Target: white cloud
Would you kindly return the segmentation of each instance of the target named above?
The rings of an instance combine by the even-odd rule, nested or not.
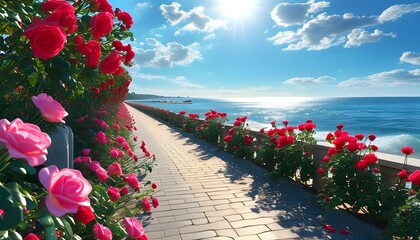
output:
[[[297,77],[289,79],[283,82],[283,83],[287,84],[291,84],[304,86],[311,85],[318,85],[328,83],[336,80],[335,78],[328,76],[321,76],[317,78],[307,77]]]
[[[311,0],[306,3],[286,3],[284,2],[277,5],[272,9],[271,14],[271,18],[275,21],[277,25],[287,27],[292,25],[303,24],[308,14],[317,12],[324,8],[328,7],[330,3],[323,1],[319,2],[315,2],[315,0]]]
[[[184,76],[179,76],[173,79],[169,79],[173,82],[182,87],[184,87],[190,89],[204,89],[205,87],[198,84],[191,83],[191,82],[187,80]]]
[[[162,11],[162,15],[174,26],[182,22],[187,23],[180,30],[176,31],[175,35],[179,35],[183,31],[213,32],[217,29],[222,28],[227,28],[227,24],[226,21],[218,19],[214,19],[204,14],[205,7],[201,6],[196,7],[187,12],[180,10],[181,4],[177,2],[174,2],[170,5],[161,4],[160,8]]]
[[[282,50],[298,50],[302,49],[313,50],[320,50],[330,48],[330,47],[344,44],[345,47],[358,46],[368,42],[374,42],[378,41],[384,37],[395,37],[395,33],[384,33],[376,28],[371,34],[364,28],[376,26],[385,22],[395,20],[407,13],[420,11],[420,3],[415,4],[399,5],[392,6],[387,9],[379,16],[357,16],[351,13],[346,13],[342,15],[330,15],[323,13],[303,23],[303,26],[295,31],[281,31],[267,39],[275,45],[288,45]],[[307,5],[320,4],[311,11],[315,11],[329,6],[329,2],[321,2],[317,3],[312,1],[302,4],[280,3],[272,12],[272,17],[279,26],[288,26],[301,23],[308,17],[308,13],[312,10]],[[287,12],[283,13],[280,9],[285,7],[294,8],[291,12]],[[295,15],[291,14],[294,11]]]
[[[390,71],[378,73],[370,75],[366,77],[351,78],[336,85],[339,87],[354,87],[358,88],[369,87],[388,87],[406,85],[415,85],[420,84],[420,69],[416,69],[410,71],[402,69],[398,69]]]
[[[345,42],[345,37],[341,35],[352,30],[359,28],[374,25],[378,23],[377,19],[375,17],[355,16],[351,14],[337,15],[328,15],[324,13],[319,15],[315,18],[305,23],[300,29],[295,32],[292,31],[280,32],[273,37],[269,38],[275,44],[289,44],[284,50],[298,50],[302,49],[315,50],[319,50],[328,48],[332,46],[339,45]]]
[[[204,36],[204,40],[209,40],[217,38],[215,37],[217,36],[213,33],[210,34],[205,37]]]
[[[187,65],[195,61],[201,59],[200,46],[198,43],[194,42],[193,44],[186,46],[176,42],[170,42],[165,45],[161,43],[158,40],[151,38],[146,39],[146,44],[153,48],[149,49],[137,48],[133,48],[136,53],[135,59],[137,64],[147,67],[163,68],[164,67],[171,67],[175,65]]]
[[[170,25],[175,25],[177,24],[185,18],[187,14],[185,11],[181,10],[180,9],[181,4],[177,2],[174,2],[169,5],[162,4],[160,7],[161,11],[162,9],[162,15],[172,24]]]
[[[381,15],[377,18],[380,22],[393,21],[401,17],[405,14],[413,12],[417,12],[420,11],[420,3],[416,3],[414,4],[408,4],[394,5],[390,7],[383,11]]]
[[[151,3],[149,2],[141,2],[137,4],[136,5],[137,8],[142,8],[151,7]]]
[[[420,65],[420,53],[411,52],[407,51],[408,52],[404,52],[400,58],[400,61],[403,62],[409,63],[415,65]]]
[[[164,75],[158,75],[141,73],[139,70],[139,66],[132,72],[135,72],[134,76],[132,75],[134,77],[138,78],[140,80],[163,80],[172,82],[181,87],[189,89],[204,89],[205,87],[201,85],[190,82],[185,76],[181,76],[171,77]]]
[[[371,42],[375,42],[379,41],[383,38],[386,37],[390,37],[395,38],[397,34],[393,33],[384,33],[380,30],[376,29],[371,33],[362,29],[353,29],[351,33],[347,35],[348,40],[344,46],[346,48],[348,48],[354,46],[360,46],[365,43]]]

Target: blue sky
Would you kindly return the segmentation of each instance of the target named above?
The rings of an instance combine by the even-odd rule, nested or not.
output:
[[[133,80],[130,91],[170,96],[213,97],[291,97],[384,96],[420,96],[420,1],[343,0],[319,1],[229,0],[190,0],[168,1],[108,0],[112,5],[130,13],[135,21],[132,30],[136,40],[130,43],[136,51],[135,64],[130,70]]]

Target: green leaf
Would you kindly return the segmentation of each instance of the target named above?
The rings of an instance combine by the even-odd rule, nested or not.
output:
[[[97,193],[104,199],[108,199],[108,195],[106,191],[102,186],[98,185],[94,185],[93,188],[93,190]]]
[[[28,76],[28,80],[29,84],[33,87],[36,85],[39,75],[39,73],[35,72]]]
[[[0,205],[5,212],[4,213],[0,218],[0,231],[3,230],[7,230],[11,228],[13,228],[23,221],[23,208],[15,204],[12,196],[12,192],[7,188],[4,186],[0,186]]]
[[[72,239],[74,236],[74,235],[71,225],[65,220],[63,220],[64,226],[65,231],[68,238]]]
[[[45,239],[48,240],[57,240],[57,238],[56,229],[54,225],[50,225],[45,228]]]
[[[52,217],[50,216],[52,215],[46,215],[44,216],[40,218],[39,217],[39,222],[44,226],[55,226],[54,223],[54,221]]]
[[[22,240],[22,236],[18,233],[14,231],[8,231],[9,237],[9,239],[14,240]]]
[[[21,206],[26,206],[26,200],[22,194],[19,189],[19,185],[15,182],[10,182],[4,185],[10,190],[10,191],[12,195],[12,198],[14,202]]]

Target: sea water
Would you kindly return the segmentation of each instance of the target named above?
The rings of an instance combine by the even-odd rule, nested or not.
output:
[[[362,133],[366,136],[373,133],[378,137],[374,142],[379,148],[381,152],[403,155],[400,151],[401,147],[408,145],[413,147],[415,151],[414,157],[420,158],[420,97],[368,97],[346,98],[312,98],[290,97],[269,97],[265,98],[237,98],[215,99],[189,98],[173,98],[138,100],[131,101],[176,112],[183,111],[200,114],[200,118],[204,118],[204,113],[211,109],[228,114],[229,123],[233,124],[237,117],[247,116],[249,125],[254,131],[264,127],[269,129],[271,121],[276,121],[278,126],[282,126],[282,120],[288,120],[290,125],[297,125],[311,119],[317,125],[315,137],[319,140],[325,140],[326,133],[335,131],[338,124],[343,124],[345,130],[352,134]],[[155,100],[170,100],[177,101],[192,100],[192,104],[171,104],[159,102]]]

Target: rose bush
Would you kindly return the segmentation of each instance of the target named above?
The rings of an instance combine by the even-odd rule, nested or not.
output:
[[[140,181],[139,176],[151,170],[154,157],[143,144],[141,150],[134,148],[136,140],[134,121],[123,103],[132,79],[125,68],[131,66],[134,52],[130,44],[122,44],[123,40],[133,39],[133,34],[127,31],[133,24],[132,17],[111,6],[107,0],[96,1],[56,0],[35,1],[31,0],[11,1],[0,0],[0,63],[0,172],[0,238],[79,239],[120,239],[129,237],[122,220],[126,217],[133,217],[144,211],[142,207],[133,209],[127,207],[142,203],[145,197],[149,199],[154,190],[149,182]],[[47,148],[52,144],[48,134],[56,130],[58,124],[64,124],[64,117],[66,124],[72,128],[74,135],[74,169],[58,169],[52,162],[62,160],[48,154]],[[107,189],[117,189],[113,199],[107,193]],[[112,148],[118,153],[117,159],[109,153]]]

